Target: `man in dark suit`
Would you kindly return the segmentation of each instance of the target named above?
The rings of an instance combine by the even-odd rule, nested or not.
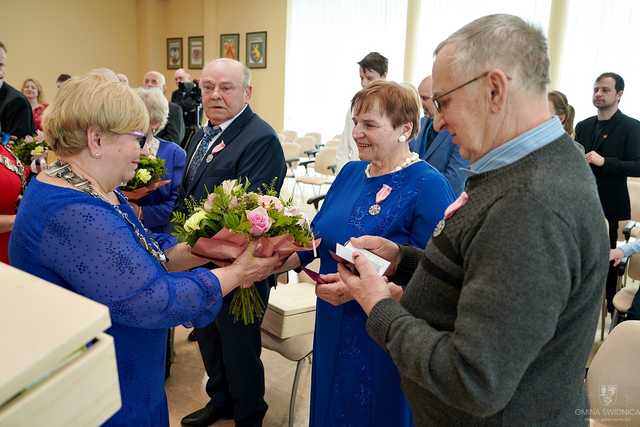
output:
[[[630,219],[630,201],[626,181],[628,176],[635,177],[640,176],[640,122],[623,114],[618,107],[624,88],[624,79],[617,74],[608,72],[600,75],[595,81],[592,101],[597,110],[597,115],[580,122],[576,127],[576,141],[584,146],[587,160],[595,176],[600,199],[605,216],[609,224],[609,235],[611,248],[615,248],[619,221]],[[614,268],[610,267],[607,282],[606,294],[608,311],[613,312],[612,300],[616,290],[616,273]]]
[[[433,128],[433,118],[435,111],[432,101],[432,81],[431,76],[427,76],[420,84],[418,90],[425,115],[420,122],[420,130],[418,134],[409,144],[411,151],[415,152],[424,160],[433,166],[446,177],[455,194],[458,195],[464,190],[465,175],[461,168],[468,168],[468,162],[460,157],[459,148],[452,141],[452,137],[446,129],[439,132]]]
[[[184,197],[192,196],[197,200],[204,198],[213,187],[229,179],[250,179],[250,192],[275,181],[276,189],[280,191],[286,172],[284,155],[276,133],[268,124],[252,111],[248,104],[252,93],[249,70],[240,62],[229,59],[217,59],[206,65],[201,74],[200,86],[202,91],[204,110],[209,122],[205,128],[198,130],[187,146],[187,166],[182,188]],[[261,349],[260,320],[251,325],[244,325],[242,321],[235,321],[229,312],[229,304],[233,297],[233,292],[225,297],[223,308],[215,321],[207,327],[196,330],[196,337],[209,379],[206,388],[210,401],[206,406],[182,419],[182,426],[207,426],[222,418],[234,418],[236,426],[260,426],[268,407],[264,399],[264,370],[260,358]],[[269,285],[275,280],[273,276],[268,280],[255,284],[264,302],[268,300]]]
[[[182,108],[177,104],[173,102],[169,102],[169,113],[167,123],[164,129],[159,132],[157,136],[159,138],[171,141],[181,146],[181,144],[185,135],[185,127]],[[143,85],[146,88],[157,88],[164,93],[166,88],[166,79],[162,73],[155,71],[150,71],[145,74]]]
[[[4,44],[0,41],[0,131],[19,138],[34,134],[35,132],[32,115],[32,109],[27,99],[17,90],[8,84],[5,80],[5,68],[7,57],[7,50]]]

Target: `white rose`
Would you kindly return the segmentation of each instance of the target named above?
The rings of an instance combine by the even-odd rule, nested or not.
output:
[[[237,185],[237,180],[233,179],[235,180],[227,180],[223,181],[222,186],[223,190],[225,194],[230,195],[232,194],[232,192]]]
[[[151,180],[152,176],[150,172],[147,169],[143,168],[139,168],[136,173],[136,177],[143,183],[145,184],[149,182]]]
[[[192,232],[200,229],[200,222],[207,217],[207,212],[203,210],[197,210],[191,217],[187,219],[184,225],[184,229],[188,232]]]

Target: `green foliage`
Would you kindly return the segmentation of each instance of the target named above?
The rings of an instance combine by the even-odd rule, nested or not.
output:
[[[40,146],[43,151],[47,149],[47,144],[43,141],[39,142],[31,137],[27,137],[29,138],[20,139],[15,142],[11,150],[15,156],[19,159],[22,164],[27,166],[30,165],[34,157],[31,153]]]
[[[126,185],[121,187],[122,190],[131,191],[147,186],[155,182],[160,180],[165,173],[165,162],[163,159],[147,157],[141,157],[138,166],[136,170],[136,174]],[[143,182],[139,177],[137,172],[142,169],[146,169],[150,173],[151,177],[147,182]]]

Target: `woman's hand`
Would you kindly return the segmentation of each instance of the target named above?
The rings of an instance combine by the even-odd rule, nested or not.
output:
[[[400,259],[400,248],[396,243],[378,236],[363,236],[355,238],[351,238],[350,241],[354,247],[368,250],[373,253],[390,262],[390,265],[385,273],[385,276],[392,276],[396,272]]]
[[[320,283],[316,285],[316,295],[321,299],[335,306],[340,305],[352,300],[353,298],[349,290],[342,281],[337,273],[332,274],[320,275],[320,277],[324,283]]]
[[[611,249],[610,252],[609,257],[609,261],[613,261],[613,266],[617,266],[621,261],[624,257],[624,253],[621,249],[617,248],[615,249]]]
[[[262,280],[275,272],[273,271],[279,266],[281,262],[277,254],[270,257],[258,257],[254,255],[255,246],[255,242],[250,242],[244,252],[236,259],[232,265],[240,269],[243,277],[242,284],[247,284],[249,288],[254,282]]]
[[[166,251],[168,261],[166,265],[168,271],[186,271],[206,264],[210,262],[209,259],[200,257],[195,255],[191,252],[191,247],[184,243],[179,243]]]

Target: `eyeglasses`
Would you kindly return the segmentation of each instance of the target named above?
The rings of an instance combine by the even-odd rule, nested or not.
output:
[[[147,139],[147,135],[142,132],[138,131],[131,131],[133,132],[128,132],[127,135],[134,136],[138,142],[140,146],[141,150],[143,148],[146,143]]]
[[[454,88],[438,96],[433,98],[432,101],[437,112],[441,114],[443,110],[443,106],[440,100],[445,97],[462,88],[488,75],[490,72],[485,72],[480,75]]]

